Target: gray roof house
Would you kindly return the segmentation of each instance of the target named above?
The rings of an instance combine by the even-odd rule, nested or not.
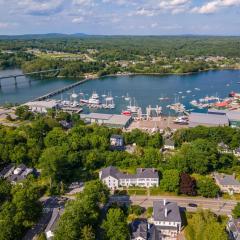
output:
[[[131,240],[148,240],[148,225],[147,221],[135,220],[131,225],[131,229],[132,233]]]
[[[54,208],[52,214],[52,216],[45,230],[46,238],[49,239],[53,239],[54,235],[54,232],[56,228],[58,221],[64,210],[63,208]]]
[[[160,230],[155,225],[151,225],[149,231],[149,236],[148,240],[163,240],[163,237]]]
[[[0,178],[6,178],[12,174],[14,170],[15,169],[14,164],[10,164],[8,165],[2,169],[2,171],[0,173]]]
[[[158,201],[154,201],[153,204],[153,211],[152,222],[157,228],[161,232],[163,239],[168,238],[176,239],[178,234],[181,230],[182,226],[182,221],[180,213],[180,210],[176,202],[169,202],[165,200],[160,200]]]
[[[99,178],[112,190],[118,189],[120,187],[125,187],[136,186],[150,188],[148,187],[158,186],[159,184],[159,179],[158,172],[153,168],[138,168],[136,172],[136,174],[129,174],[120,172],[116,167],[111,166],[101,170],[99,173]]]
[[[227,229],[230,235],[231,239],[236,240],[240,240],[240,219],[233,219],[233,218],[229,220],[227,224]]]
[[[214,173],[213,176],[217,185],[218,185],[222,192],[226,192],[230,194],[239,193],[240,193],[240,182],[236,179],[234,175],[229,175],[218,173]]]

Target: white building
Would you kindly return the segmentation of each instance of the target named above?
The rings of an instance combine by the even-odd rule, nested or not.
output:
[[[229,175],[218,173],[214,173],[213,176],[217,185],[218,185],[222,192],[229,193],[231,195],[235,193],[240,193],[240,183],[235,177],[235,175]]]
[[[153,204],[153,215],[151,220],[154,226],[161,232],[162,238],[162,239],[167,240],[175,240],[180,232],[182,228],[182,222],[180,212],[180,210],[176,202],[169,202],[165,200],[161,201],[154,201]]]
[[[47,110],[50,109],[56,109],[60,106],[59,105],[56,100],[47,100],[45,101],[34,101],[25,103],[24,105],[29,107],[29,109],[33,112],[43,113],[47,113]]]
[[[153,168],[138,168],[136,174],[128,174],[122,173],[116,168],[111,166],[101,170],[99,173],[99,178],[107,185],[109,189],[113,190],[118,189],[121,187],[127,187],[134,186],[150,188],[150,187],[159,186],[159,179],[158,172]]]

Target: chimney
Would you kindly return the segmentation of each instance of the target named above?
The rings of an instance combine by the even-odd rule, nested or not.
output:
[[[165,209],[165,218],[167,218],[168,213],[168,209],[166,207]]]

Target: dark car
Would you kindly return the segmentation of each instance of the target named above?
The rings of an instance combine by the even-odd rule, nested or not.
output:
[[[198,207],[198,205],[194,203],[189,203],[188,206],[190,207],[194,207],[194,208]]]

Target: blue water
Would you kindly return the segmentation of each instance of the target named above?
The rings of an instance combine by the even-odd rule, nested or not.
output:
[[[182,102],[186,107],[186,109],[193,109],[193,107],[188,103],[194,99],[198,100],[206,96],[217,96],[224,99],[232,91],[240,92],[240,84],[236,84],[240,81],[240,71],[236,70],[226,70],[222,71],[211,71],[188,75],[177,75],[159,76],[153,75],[129,76],[107,77],[87,82],[84,84],[79,86],[74,89],[75,93],[84,92],[89,97],[94,90],[100,95],[105,94],[110,91],[115,99],[116,109],[112,110],[101,109],[96,111],[100,112],[121,113],[122,109],[125,109],[128,104],[122,97],[128,93],[130,97],[135,97],[138,106],[142,107],[144,112],[148,105],[154,106],[159,105],[163,107],[163,113],[168,115],[174,113],[165,106],[177,102]],[[71,91],[62,95],[62,98],[67,99],[72,91]],[[161,97],[165,98],[169,98],[168,100],[160,101]],[[193,89],[198,87],[200,91]],[[186,93],[189,89],[192,93]],[[178,93],[182,91],[182,95]],[[201,112],[205,110],[197,110]]]
[[[17,87],[15,87],[13,78],[8,79],[4,79],[0,82],[2,82],[2,87],[0,90],[0,106],[1,104],[10,103],[22,103],[28,101],[52,91],[63,87],[74,82],[75,82],[75,80],[67,79],[41,79],[25,77],[18,77],[17,80]],[[22,73],[21,70],[15,69],[13,70],[8,70],[0,71],[0,76],[7,76]]]
[[[89,81],[73,89],[77,93],[84,92],[87,99],[94,90],[100,95],[109,93],[110,91],[115,100],[116,108],[113,110],[98,110],[99,112],[120,113],[129,103],[122,98],[128,93],[130,97],[135,97],[137,104],[143,108],[143,111],[149,105],[154,106],[159,105],[163,107],[163,111],[165,114],[169,114],[169,110],[166,106],[175,102],[182,102],[188,110],[193,108],[189,103],[193,98],[197,100],[206,96],[217,96],[221,98],[226,98],[231,91],[240,92],[240,84],[236,84],[240,81],[240,70],[224,70],[222,71],[211,71],[188,75],[174,75],[162,76],[150,75],[108,77]],[[74,80],[66,79],[39,80],[35,79],[29,84],[24,77],[20,85],[16,88],[12,84],[8,86],[3,86],[0,92],[0,103],[11,102],[22,102],[27,101],[51,91],[65,86],[74,82]],[[53,97],[58,98],[69,99],[72,92],[72,89],[60,95]],[[167,97],[170,99],[163,101],[158,99],[162,97]],[[8,75],[5,71],[0,73],[0,75]],[[187,89],[191,91],[191,93],[186,93]],[[193,89],[198,87],[200,91]],[[9,72],[12,73],[13,69]],[[181,94],[178,92],[184,92]]]

